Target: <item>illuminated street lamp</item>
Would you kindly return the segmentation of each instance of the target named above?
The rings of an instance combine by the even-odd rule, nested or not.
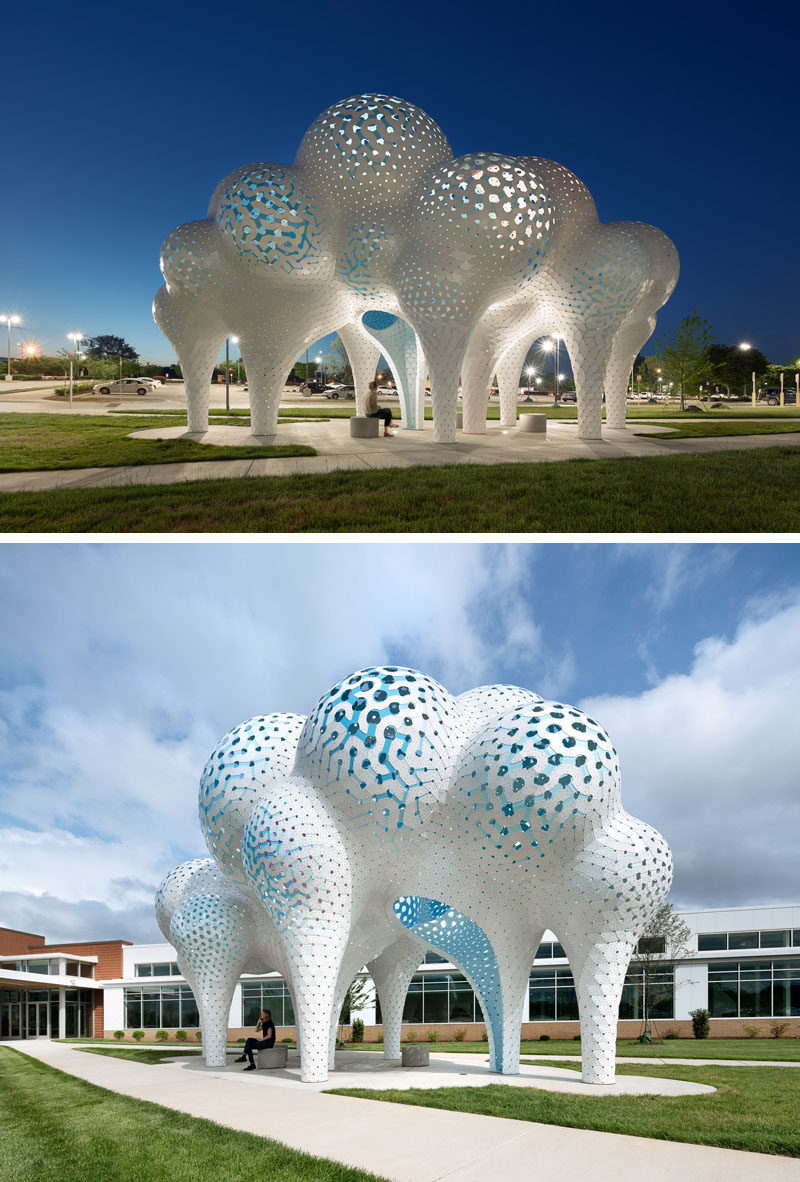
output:
[[[534,378],[536,372],[534,366],[528,366],[525,371],[528,378],[526,397],[524,401],[529,403],[532,401],[531,396],[531,379]]]
[[[239,353],[237,361],[237,384],[240,384],[240,375],[241,353],[241,349],[239,349]],[[230,338],[231,343],[238,346],[239,344],[239,340],[238,336],[232,335]]]
[[[11,334],[12,326],[16,326],[21,323],[21,317],[18,315],[0,315],[0,323],[6,323],[8,328],[7,365],[7,380],[11,380]]]
[[[756,374],[754,370],[752,373],[752,406],[756,407]],[[739,349],[745,353],[749,351],[752,347],[751,343],[744,341],[737,345]],[[746,390],[746,383],[743,387],[743,395]]]
[[[73,351],[70,355],[70,371],[69,394],[69,404],[71,409],[73,402],[73,358],[78,356],[79,344],[84,338],[82,333],[70,333],[66,335],[73,343]]]

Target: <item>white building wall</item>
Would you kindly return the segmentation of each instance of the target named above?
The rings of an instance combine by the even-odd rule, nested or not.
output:
[[[697,962],[687,962],[675,966],[674,977],[674,1018],[678,1020],[690,1018],[690,1010],[708,1007],[708,964]]]
[[[114,984],[105,986],[104,993],[104,1024],[106,1030],[112,1030],[125,1029],[124,996],[124,990],[122,984]]]

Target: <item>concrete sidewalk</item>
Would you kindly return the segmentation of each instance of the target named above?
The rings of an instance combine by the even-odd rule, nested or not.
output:
[[[247,427],[212,425],[206,433],[188,433],[184,427],[152,428],[132,433],[132,437],[152,440],[184,438],[206,444],[255,446],[276,443],[306,443],[316,448],[317,456],[304,457],[198,461],[153,465],[9,473],[0,474],[0,492],[127,486],[145,484],[169,484],[200,480],[324,473],[347,470],[382,470],[415,466],[483,465],[557,462],[572,459],[614,459],[671,454],[706,454],[712,452],[781,446],[800,446],[800,433],[689,439],[666,439],[667,428],[652,424],[640,424],[620,430],[604,429],[602,440],[579,441],[576,422],[549,421],[547,438],[490,424],[485,435],[458,435],[456,444],[435,444],[430,422],[421,431],[399,431],[390,439],[350,439],[348,419],[336,419],[323,422],[295,422],[279,424],[277,436],[253,438]]]
[[[500,1178],[505,1182],[529,1182],[532,1175],[557,1178],[561,1182],[622,1182],[637,1175],[658,1182],[786,1182],[799,1182],[800,1163],[793,1159],[516,1121],[507,1119],[376,1102],[269,1085],[266,1073],[207,1072],[175,1063],[150,1066],[82,1052],[74,1046],[43,1041],[15,1042],[15,1048],[49,1065],[116,1092],[152,1102],[241,1131],[258,1133],[268,1112],[271,1135],[290,1147],[370,1171],[398,1182],[485,1182]]]

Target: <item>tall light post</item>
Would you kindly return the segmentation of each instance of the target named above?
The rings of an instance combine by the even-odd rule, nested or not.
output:
[[[756,403],[756,376],[754,371],[752,377],[753,382],[752,397],[752,406],[755,407]],[[745,341],[738,345],[739,350],[746,353],[753,347],[749,342]],[[743,387],[743,394],[746,389],[746,383]]]
[[[535,376],[536,371],[534,366],[528,366],[525,371],[528,379],[526,397],[524,401],[529,403],[532,401],[531,396],[531,381]]]
[[[73,401],[73,358],[78,355],[79,343],[84,339],[82,333],[70,333],[66,335],[73,343],[73,350],[70,354],[70,370],[69,393],[69,405],[72,409]]]
[[[7,380],[11,381],[11,336],[12,326],[16,326],[21,323],[21,317],[15,314],[13,315],[0,315],[0,323],[6,323],[8,330],[7,361]]]
[[[229,411],[230,407],[230,399],[229,395],[230,389],[229,347],[230,337],[226,337],[225,346],[225,401],[226,411]]]
[[[237,369],[237,385],[240,384],[240,375],[241,353],[241,349],[238,348]],[[230,342],[238,347],[239,343],[239,337],[233,334],[230,338]]]

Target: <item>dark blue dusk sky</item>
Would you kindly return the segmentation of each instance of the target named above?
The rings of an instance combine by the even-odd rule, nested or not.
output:
[[[778,363],[800,355],[797,290],[800,261],[796,224],[800,171],[797,147],[798,94],[792,60],[799,22],[795,6],[768,0],[751,9],[729,3],[500,5],[418,3],[261,5],[165,3],[56,5],[46,2],[10,10],[4,62],[4,159],[9,167],[1,191],[0,311],[23,314],[22,339],[37,340],[49,354],[65,346],[68,331],[125,336],[146,360],[170,361],[173,351],[152,322],[149,304],[160,283],[158,250],[167,232],[181,222],[203,217],[214,186],[230,170],[254,159],[290,163],[305,129],[320,112],[344,96],[369,91],[397,94],[420,105],[444,128],[456,154],[485,150],[550,157],[570,167],[591,188],[602,220],[634,219],[654,224],[673,237],[681,257],[682,276],[656,330],[670,332],[696,306],[725,344],[747,339]]]

